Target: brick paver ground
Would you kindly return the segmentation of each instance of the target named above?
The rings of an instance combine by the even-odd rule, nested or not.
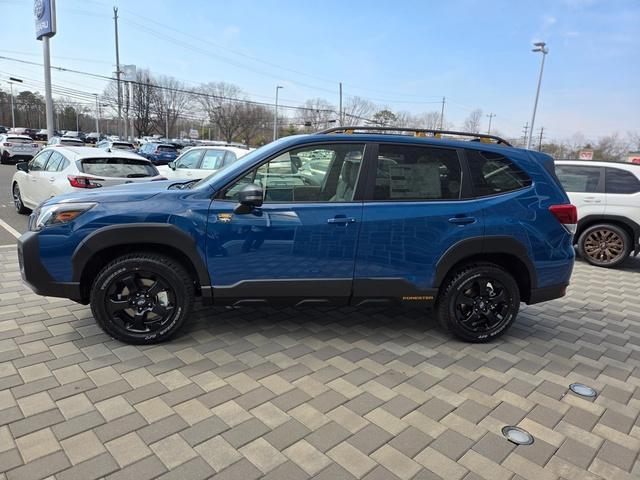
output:
[[[0,473],[0,479],[21,480],[50,477],[60,479],[126,478],[227,479],[441,479],[640,479],[640,261],[630,261],[625,269],[604,270],[577,263],[569,297],[538,306],[524,307],[515,326],[503,339],[483,346],[457,342],[419,312],[407,310],[297,310],[211,309],[198,311],[184,333],[170,343],[149,347],[131,347],[108,338],[94,323],[88,308],[65,300],[38,297],[21,284],[14,249],[0,249]],[[515,446],[500,436],[502,426],[520,425],[536,437],[533,446]],[[584,382],[600,391],[593,402],[567,392],[569,383]]]

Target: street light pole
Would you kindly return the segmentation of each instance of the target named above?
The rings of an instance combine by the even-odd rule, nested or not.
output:
[[[487,134],[490,134],[491,132],[491,128],[492,118],[496,116],[496,114],[492,113],[490,113],[486,115],[489,119],[488,129]]]
[[[15,109],[13,91],[13,82],[21,83],[24,82],[20,79],[13,77],[9,77],[10,91],[11,108],[12,124],[12,128],[15,129]]]
[[[278,128],[277,124],[278,122],[277,114],[278,116],[278,97],[279,89],[280,89],[284,88],[281,86],[276,86],[275,99],[274,120],[273,134],[273,138],[274,142],[277,138]]]
[[[96,138],[96,142],[98,142],[100,138],[99,125],[100,110],[99,106],[98,95],[97,93],[93,95],[95,95],[96,107],[96,132],[97,136]]]
[[[535,42],[533,52],[538,52],[542,53],[541,67],[540,70],[537,87],[530,129],[531,134],[529,136],[526,149],[530,149],[532,144],[533,132],[537,108],[544,68],[545,58],[549,51],[547,47],[545,42]]]

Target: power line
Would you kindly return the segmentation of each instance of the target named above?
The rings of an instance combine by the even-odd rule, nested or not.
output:
[[[242,99],[211,94],[194,90],[189,90],[185,89],[162,86],[151,83],[147,83],[138,81],[130,81],[130,83],[142,86],[169,91],[177,93],[184,93],[196,96],[228,101],[255,105],[260,106],[275,107],[273,103]],[[113,81],[117,81],[117,78],[99,74],[56,66],[50,66],[55,70],[83,75],[105,80]],[[329,109],[317,109],[299,106],[278,104],[279,108],[295,109],[299,110],[332,113],[336,111]],[[0,59],[16,62],[24,64],[42,67],[41,63],[14,58],[0,55]]]

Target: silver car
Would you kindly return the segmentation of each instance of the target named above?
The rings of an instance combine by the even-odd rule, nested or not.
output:
[[[29,160],[35,156],[40,149],[39,145],[33,141],[28,135],[6,134],[2,134],[0,137],[0,163],[2,164],[15,163]]]

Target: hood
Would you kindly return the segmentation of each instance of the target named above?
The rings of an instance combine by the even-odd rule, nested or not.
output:
[[[45,204],[56,203],[87,202],[109,203],[120,202],[134,202],[146,200],[167,189],[171,184],[179,183],[174,180],[168,180],[164,181],[155,181],[132,183],[103,188],[89,189],[60,195],[46,201]]]

